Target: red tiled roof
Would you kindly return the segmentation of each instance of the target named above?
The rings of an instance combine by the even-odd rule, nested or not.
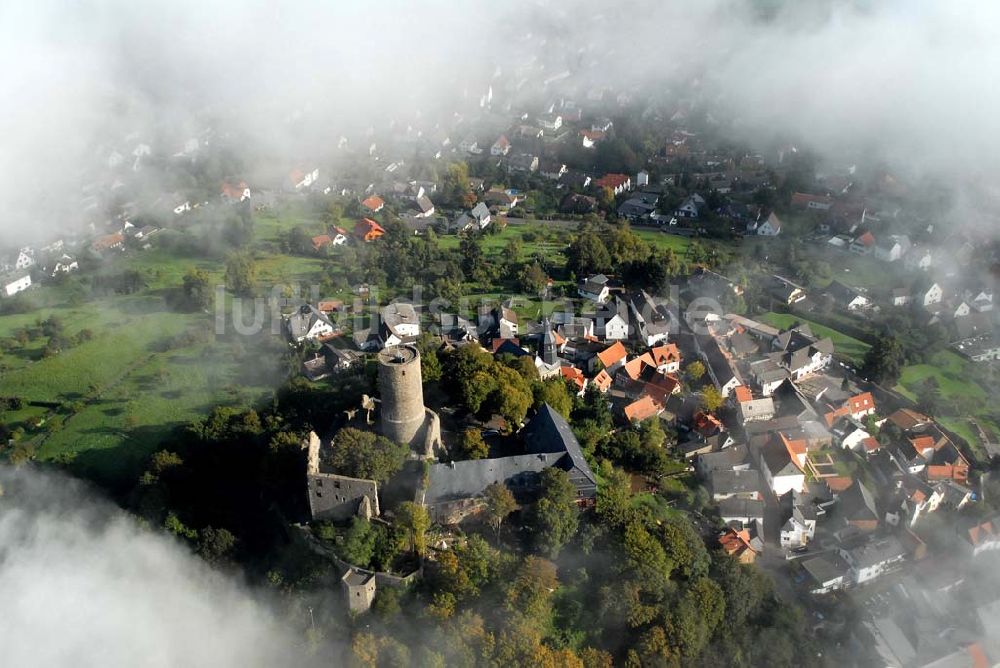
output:
[[[710,435],[722,430],[722,423],[716,417],[709,413],[698,411],[694,416],[693,425],[695,430],[703,435]]]
[[[563,366],[559,369],[561,374],[564,379],[574,382],[578,388],[582,390],[586,384],[586,380],[581,370],[575,367],[569,366]]]
[[[986,654],[982,646],[978,643],[972,643],[966,648],[972,662],[971,668],[989,668],[992,664],[989,658]]]
[[[654,367],[656,366],[651,355],[647,352],[640,356],[626,362],[623,367],[624,372],[633,380],[637,380],[640,376],[644,367],[648,365]]]
[[[752,392],[749,387],[743,385],[739,385],[734,390],[735,395],[737,403],[742,403],[752,401]]]
[[[728,528],[719,540],[720,546],[727,555],[740,557],[748,551],[752,554],[748,556],[755,556],[756,552],[750,545],[750,540],[749,531],[745,529],[738,531],[732,528]]]
[[[805,206],[812,202],[831,203],[831,198],[827,196],[815,195],[797,192],[792,195],[791,202],[792,206]]]
[[[247,186],[246,182],[241,182],[236,186],[232,185],[228,182],[224,182],[221,188],[222,195],[230,199],[241,199]]]
[[[627,352],[621,341],[617,341],[612,345],[602,351],[597,353],[597,356],[605,368],[612,366],[627,356]]]
[[[313,237],[311,241],[315,249],[318,250],[331,244],[332,240],[329,235],[323,234],[325,235],[321,235]]]
[[[870,410],[875,407],[875,403],[871,393],[865,392],[849,398],[848,403],[852,414]]]
[[[665,344],[660,346],[654,347],[649,351],[653,359],[656,367],[667,363],[681,360],[681,353],[675,344]]]
[[[124,236],[119,232],[111,234],[99,238],[92,243],[91,247],[96,250],[101,250],[111,248],[124,242]]]
[[[646,395],[625,407],[624,410],[625,417],[630,421],[642,421],[655,416],[662,412],[663,407],[655,401],[648,395]]]
[[[968,530],[968,534],[969,541],[973,546],[977,546],[989,538],[996,535],[996,530],[991,521],[986,521],[978,525],[972,527]]]
[[[665,404],[669,396],[675,392],[680,385],[680,382],[675,375],[655,373],[653,378],[645,383],[645,391],[658,400]]]
[[[592,382],[603,392],[608,390],[612,384],[612,379],[606,370],[601,370],[594,378]]]
[[[931,422],[931,418],[910,409],[903,408],[896,411],[887,418],[904,431],[906,431]]]
[[[787,451],[791,459],[800,469],[803,468],[807,450],[807,442],[803,439],[790,439],[779,431],[779,436]]]
[[[601,188],[608,187],[614,189],[623,186],[626,182],[630,181],[630,176],[623,174],[608,174],[595,181],[595,185]]]
[[[385,232],[384,228],[376,222],[368,218],[364,218],[356,224],[354,231],[355,235],[364,239],[375,238],[383,235]]]
[[[880,449],[880,444],[876,438],[872,437],[866,437],[862,442],[865,448],[866,452],[874,452]]]
[[[384,201],[380,196],[374,195],[369,197],[362,201],[362,205],[366,208],[372,211],[376,211],[384,206]]]
[[[847,406],[843,406],[832,411],[824,414],[824,418],[827,424],[827,427],[832,427],[833,425],[839,418],[849,414],[849,410]]]
[[[496,353],[501,346],[508,341],[512,343],[516,346],[520,346],[519,339],[517,338],[507,339],[503,339],[498,337],[491,340],[491,352]]]

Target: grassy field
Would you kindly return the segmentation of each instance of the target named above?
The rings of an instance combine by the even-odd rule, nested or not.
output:
[[[860,364],[865,354],[870,347],[867,343],[846,335],[838,331],[791,314],[783,314],[770,312],[756,319],[758,319],[777,328],[786,328],[791,326],[796,322],[808,324],[815,335],[822,337],[830,337],[834,344],[836,354],[849,358],[856,365]]]
[[[224,260],[180,257],[156,247],[143,251],[129,251],[100,267],[103,274],[135,269],[142,273],[147,287],[134,295],[115,295],[72,301],[66,296],[90,291],[69,286],[38,286],[27,295],[41,307],[28,313],[0,317],[0,339],[12,340],[16,333],[54,315],[62,321],[67,338],[87,328],[94,337],[50,357],[42,356],[48,337],[38,336],[24,345],[10,346],[0,351],[0,395],[19,396],[23,401],[53,403],[56,407],[32,405],[0,416],[10,428],[25,430],[21,441],[41,460],[66,462],[76,473],[113,487],[125,487],[136,478],[149,454],[157,450],[174,429],[205,415],[214,405],[246,406],[257,402],[285,379],[282,356],[284,342],[267,332],[251,337],[237,336],[232,329],[217,335],[213,312],[179,312],[171,306],[185,272],[194,265],[208,271],[214,285],[224,282]],[[290,224],[287,218],[265,222],[254,246],[260,283],[291,282],[317,282],[323,265],[320,259],[282,256],[268,251],[279,228]]]
[[[822,281],[822,288],[829,282],[836,280],[853,287],[869,290],[876,286],[887,288],[909,285],[915,276],[912,272],[906,269],[902,262],[888,263],[877,259],[871,255],[860,255],[830,245],[825,241],[799,245],[799,257],[807,262],[814,263],[822,262],[829,265],[831,272],[829,281]]]
[[[38,459],[70,461],[77,472],[110,485],[124,484],[136,475],[143,462],[175,428],[204,415],[211,406],[222,403],[242,406],[256,400],[282,377],[276,373],[281,351],[261,351],[259,360],[249,342],[215,336],[213,319],[205,313],[177,313],[166,310],[162,298],[150,294],[98,300],[72,309],[47,309],[30,314],[0,318],[0,337],[55,313],[66,325],[67,336],[86,328],[94,332],[94,338],[46,359],[40,356],[45,337],[0,356],[3,367],[2,392],[30,402],[52,402],[60,405],[52,409],[33,406],[2,416],[9,427],[25,429],[24,441],[36,450]],[[247,369],[262,371],[249,375]],[[265,369],[275,376],[267,379]]]
[[[939,387],[942,399],[950,400],[959,399],[986,399],[986,391],[971,379],[970,363],[959,355],[951,351],[942,351],[932,357],[929,364],[912,365],[905,367],[899,382],[895,389],[909,398],[915,400],[921,384],[929,378],[935,378]]]

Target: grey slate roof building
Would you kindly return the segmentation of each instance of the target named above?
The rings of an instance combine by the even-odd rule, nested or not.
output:
[[[764,518],[765,503],[760,500],[733,497],[729,497],[718,502],[718,508],[719,516],[725,521],[738,520],[747,524],[758,520],[762,522]]]
[[[526,454],[498,458],[435,464],[430,467],[427,488],[417,493],[417,500],[425,504],[435,521],[446,523],[456,523],[466,516],[478,511],[481,505],[478,499],[489,485],[495,482],[507,485],[519,500],[528,500],[537,492],[540,472],[554,466],[567,472],[580,500],[588,501],[596,496],[596,477],[585,460],[580,445],[566,420],[546,403],[523,430]]]
[[[852,485],[838,495],[838,511],[845,521],[864,529],[875,529],[878,523],[878,515],[874,498],[870,491],[861,481],[855,481]]]
[[[286,320],[286,327],[291,338],[296,341],[300,341],[308,336],[318,322],[327,326],[331,332],[338,329],[328,317],[313,306],[306,303],[297,312],[288,316]]]
[[[569,474],[581,498],[592,498],[596,495],[597,481],[584,456],[578,441],[566,419],[548,404],[544,404],[525,428],[524,433],[525,444],[528,452],[538,454],[565,453],[566,459],[560,464]]]
[[[757,498],[761,487],[761,477],[759,471],[751,469],[743,470],[720,470],[712,471],[709,475],[709,483],[714,499],[719,500],[731,497]]]

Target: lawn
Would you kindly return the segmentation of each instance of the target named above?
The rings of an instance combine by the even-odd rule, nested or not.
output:
[[[553,226],[548,226],[543,222],[533,222],[524,224],[508,225],[499,232],[491,234],[486,234],[481,237],[481,245],[487,257],[498,258],[503,254],[508,243],[516,238],[522,242],[522,256],[527,258],[540,253],[548,261],[561,266],[565,261],[564,250],[569,243],[572,230]],[[438,236],[439,246],[443,249],[455,249],[461,245],[461,237],[454,235]]]
[[[971,379],[970,363],[959,355],[951,351],[942,351],[932,357],[929,364],[910,365],[904,368],[899,383],[895,389],[912,400],[916,400],[918,390],[923,382],[932,377],[937,380],[942,399],[948,400],[965,399],[981,400],[986,398],[986,391]]]
[[[106,274],[134,268],[143,272],[148,287],[137,294],[102,297],[71,306],[65,303],[66,287],[38,286],[31,291],[32,300],[43,307],[29,313],[0,317],[0,339],[11,339],[15,333],[55,314],[63,323],[67,338],[87,328],[94,337],[47,358],[41,356],[48,339],[43,336],[0,354],[0,394],[20,397],[26,401],[59,403],[58,409],[32,406],[0,416],[8,426],[26,430],[22,441],[34,449],[38,459],[65,461],[76,473],[119,489],[134,481],[149,454],[159,448],[174,429],[205,415],[212,406],[223,404],[242,406],[254,404],[285,379],[282,354],[284,342],[267,332],[255,337],[215,334],[214,314],[177,312],[169,307],[170,298],[177,290],[184,272],[192,265],[209,269],[214,281],[223,279],[219,261],[183,258],[155,248],[118,257],[102,269]],[[260,254],[260,282],[316,281],[322,265],[322,260]]]
[[[756,318],[775,327],[783,329],[791,326],[797,322],[808,324],[814,334],[820,337],[829,337],[833,342],[835,349],[835,354],[843,356],[851,360],[853,364],[860,365],[870,346],[866,343],[835,330],[794,315],[770,312]]]
[[[807,246],[804,255],[807,260],[825,262],[831,266],[831,281],[836,280],[853,287],[869,290],[874,286],[894,287],[909,284],[911,280],[901,262],[889,263],[881,261],[870,255],[860,255],[824,244],[816,246]]]

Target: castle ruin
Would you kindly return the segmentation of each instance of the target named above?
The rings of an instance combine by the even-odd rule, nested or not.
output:
[[[414,345],[400,345],[387,348],[378,354],[378,383],[380,395],[379,430],[382,435],[398,443],[405,443],[424,457],[433,458],[435,448],[441,448],[440,420],[437,414],[424,406],[420,354]]]

